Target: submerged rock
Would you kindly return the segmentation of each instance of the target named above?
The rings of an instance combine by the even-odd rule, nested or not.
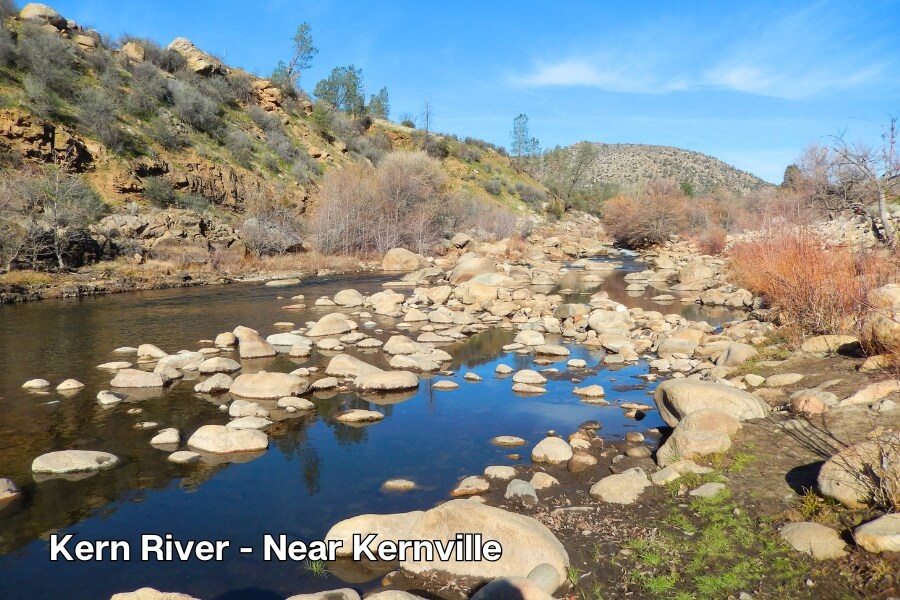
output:
[[[113,468],[118,464],[119,458],[111,453],[95,451],[79,450],[64,450],[44,454],[33,460],[32,467],[32,473],[49,474],[61,474],[87,472],[91,472]]]

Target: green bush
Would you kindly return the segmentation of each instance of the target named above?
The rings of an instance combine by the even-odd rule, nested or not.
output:
[[[177,205],[178,195],[171,183],[160,177],[149,177],[144,180],[144,186],[143,195],[153,204],[159,207],[166,208]]]
[[[81,124],[95,135],[106,147],[114,152],[120,153],[126,150],[130,144],[130,137],[118,126],[119,103],[115,93],[105,88],[90,88],[81,93],[77,101],[78,107],[78,117]]]
[[[489,193],[493,195],[500,195],[502,191],[502,182],[498,179],[492,179],[484,182],[484,189]]]
[[[182,81],[169,81],[169,88],[172,95],[174,112],[182,121],[196,130],[215,136],[220,134],[223,126],[220,109],[216,103],[190,84]]]
[[[163,120],[159,118],[151,123],[148,129],[149,136],[161,146],[170,152],[174,152],[188,146],[188,142]]]
[[[225,139],[225,147],[235,158],[238,163],[246,168],[250,166],[252,161],[254,148],[251,140],[247,133],[239,129],[234,128],[230,128]]]
[[[30,24],[25,24],[20,30],[17,46],[18,60],[31,83],[31,89],[26,90],[33,107],[51,111],[44,117],[56,112],[59,105],[58,98],[70,100],[75,97],[78,87],[79,66],[71,43],[52,33]]]
[[[131,92],[127,101],[130,113],[151,117],[156,114],[160,103],[171,103],[171,94],[166,80],[155,66],[148,62],[144,61],[135,64],[131,69]]]

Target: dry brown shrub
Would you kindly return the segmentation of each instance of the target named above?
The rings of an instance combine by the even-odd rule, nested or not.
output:
[[[858,332],[869,311],[865,300],[869,291],[882,284],[889,278],[889,269],[883,257],[859,254],[846,247],[829,247],[821,236],[807,229],[783,228],[766,231],[757,238],[736,243],[729,250],[729,271],[734,282],[767,299],[776,310],[789,335],[797,341],[808,335]]]
[[[630,248],[639,248],[651,246],[667,241],[672,235],[682,233],[688,229],[689,223],[687,211],[688,203],[684,197],[675,195],[653,194],[638,199],[625,196],[617,196],[604,203],[602,220],[605,230],[618,244]]]

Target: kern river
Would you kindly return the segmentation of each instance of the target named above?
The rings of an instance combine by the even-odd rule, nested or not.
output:
[[[534,355],[502,351],[516,331],[494,328],[442,348],[454,357],[447,367],[461,387],[450,391],[431,390],[426,373],[417,391],[401,396],[360,398],[355,392],[306,394],[317,405],[314,414],[290,415],[269,427],[269,451],[244,463],[176,465],[166,461],[167,453],[148,444],[154,432],[135,428],[138,422],[151,421],[180,430],[183,443],[199,425],[228,422],[219,406],[229,398],[196,394],[189,379],[157,393],[105,408],[96,402],[97,391],[108,389],[113,374],[95,367],[111,360],[135,360],[111,354],[116,347],[152,343],[169,352],[200,347],[198,342],[245,324],[265,336],[279,332],[272,323],[291,320],[299,326],[337,309],[313,306],[314,300],[351,287],[368,296],[398,276],[371,274],[308,279],[292,287],[276,288],[249,283],[140,292],[77,300],[52,300],[0,308],[0,477],[10,477],[22,487],[24,499],[0,516],[0,598],[94,600],[146,586],[217,600],[284,598],[293,594],[350,586],[364,590],[379,586],[379,580],[337,565],[326,578],[312,574],[301,562],[262,561],[261,545],[265,533],[301,540],[320,540],[334,523],[354,515],[427,509],[445,500],[460,478],[481,473],[487,465],[529,464],[530,447],[553,429],[565,436],[587,419],[601,421],[603,438],[620,440],[626,431],[642,431],[663,424],[654,410],[639,422],[625,417],[617,401],[648,402],[654,384],[637,377],[648,372],[647,361],[615,369],[599,365],[604,351],[563,342],[561,336],[547,336],[548,343],[565,343],[573,355],[557,359],[544,395],[514,395],[509,378],[495,375],[494,367],[502,361],[515,369],[534,368]],[[665,307],[649,300],[657,291],[628,295],[624,274],[645,268],[641,263],[627,261],[601,283],[581,284],[575,270],[566,275],[558,289],[570,288],[565,302],[585,302],[599,289],[623,304],[707,321],[714,326],[735,318],[735,313],[676,302]],[[33,458],[62,448],[110,451],[122,460],[118,466],[77,481],[57,479],[36,482],[29,469]],[[140,536],[172,533],[179,540],[224,539],[232,542],[223,562],[140,562]],[[52,533],[72,533],[80,540],[125,540],[131,542],[132,562],[49,562],[47,538]],[[244,364],[245,370],[289,371],[301,367],[324,367],[333,352],[314,351],[308,359],[278,358]],[[54,385],[69,377],[87,384],[74,395],[29,392],[20,388],[23,381],[43,377]],[[384,412],[385,419],[364,428],[334,422],[333,414],[349,407]],[[604,386],[611,407],[587,404],[571,393],[574,378]],[[418,325],[398,330],[396,319],[374,315],[377,326],[359,330],[382,340],[399,333],[415,338]],[[418,489],[404,493],[381,492],[383,481],[400,477],[417,482]],[[381,350],[365,351],[348,346],[345,352],[383,368],[388,366]],[[515,449],[493,446],[488,440],[501,434],[523,437],[530,445]],[[298,312],[281,309],[295,294],[304,294],[309,308]],[[566,359],[586,359],[588,369],[567,370]],[[461,377],[470,370],[485,379],[474,384]],[[239,546],[254,546],[254,555],[238,554]],[[521,460],[509,459],[510,452],[521,452]]]

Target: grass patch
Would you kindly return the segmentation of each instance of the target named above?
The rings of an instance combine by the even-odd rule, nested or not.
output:
[[[48,285],[52,283],[52,279],[51,275],[47,273],[28,270],[16,270],[0,275],[0,285],[21,286],[26,287]]]
[[[629,570],[634,593],[650,597],[710,600],[723,598],[750,590],[760,590],[765,597],[801,597],[804,576],[808,570],[807,563],[781,543],[776,531],[768,522],[756,520],[734,503],[727,490],[711,498],[692,499],[688,506],[672,506],[670,511],[662,520],[664,526],[651,537],[632,541],[624,545],[632,551],[630,555],[635,564]]]

